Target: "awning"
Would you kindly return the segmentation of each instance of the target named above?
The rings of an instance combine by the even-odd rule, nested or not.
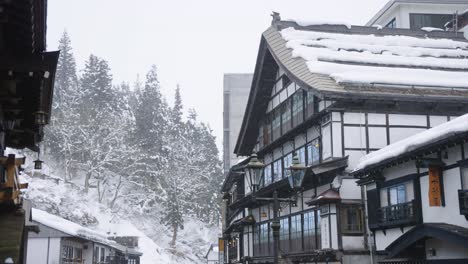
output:
[[[237,231],[241,229],[242,227],[255,224],[256,221],[252,215],[249,215],[249,216],[239,219],[233,222],[224,232],[226,234],[230,233],[233,231]]]
[[[341,199],[340,195],[338,191],[332,189],[328,189],[317,196],[308,201],[305,202],[308,206],[317,205],[328,203],[335,203],[340,201]]]
[[[397,239],[386,248],[386,252],[388,253],[388,258],[393,258],[406,249],[418,241],[423,240],[429,238],[436,238],[444,241],[448,241],[458,245],[462,245],[468,249],[468,229],[466,228],[454,225],[442,223],[425,223],[417,226],[405,233]]]
[[[346,156],[346,157],[334,159],[312,166],[308,167],[307,169],[307,173],[310,173],[314,175],[320,175],[328,172],[332,172],[347,167],[348,163],[348,156]]]

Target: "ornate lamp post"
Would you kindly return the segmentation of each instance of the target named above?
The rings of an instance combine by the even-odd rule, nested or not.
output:
[[[261,201],[273,201],[273,220],[271,226],[273,233],[273,242],[274,264],[278,264],[279,258],[279,238],[280,222],[278,217],[279,205],[280,202],[296,203],[296,199],[284,198],[278,198],[278,194],[277,190],[274,190],[272,198],[266,197],[256,197],[255,194],[263,177],[264,164],[259,161],[257,156],[255,153],[251,155],[249,163],[245,167],[245,171],[246,179],[251,189],[253,199]],[[292,165],[288,169],[292,171],[288,179],[289,185],[294,192],[298,192],[302,186],[307,166],[300,164],[298,156],[294,155]]]

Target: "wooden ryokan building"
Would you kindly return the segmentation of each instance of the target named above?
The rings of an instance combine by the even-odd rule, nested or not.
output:
[[[296,207],[289,203],[280,204],[280,258],[295,263],[371,263],[370,249],[372,233],[367,229],[361,190],[350,173],[364,155],[468,112],[468,43],[461,34],[358,26],[309,24],[305,22],[282,21],[275,13],[272,24],[262,35],[251,89],[235,152],[238,156],[249,156],[255,151],[265,165],[263,182],[255,197],[271,197],[275,189],[283,199],[294,196],[287,183],[293,154],[298,155],[302,163],[308,166],[302,190],[299,194]],[[222,187],[227,208],[225,217],[226,221],[224,254],[226,263],[271,263],[273,259],[272,230],[272,204],[254,199],[242,172],[248,159],[232,167]]]

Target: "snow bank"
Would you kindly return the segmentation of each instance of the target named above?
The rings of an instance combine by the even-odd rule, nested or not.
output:
[[[406,36],[390,36],[358,35],[322,32],[298,30],[290,27],[281,31],[282,38],[287,41],[286,46],[291,49],[293,57],[299,57],[305,59],[310,72],[329,75],[338,83],[348,82],[372,84],[376,83],[427,86],[460,87],[468,87],[468,43],[449,39],[421,38]]]
[[[402,140],[371,153],[361,158],[354,171],[360,170],[372,165],[417,149],[423,146],[454,135],[459,133],[468,132],[468,113],[462,116],[440,125]]]

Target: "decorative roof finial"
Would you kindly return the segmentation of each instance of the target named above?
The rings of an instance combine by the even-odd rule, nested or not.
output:
[[[271,15],[272,17],[272,25],[274,25],[276,23],[281,21],[280,13],[273,11]]]

